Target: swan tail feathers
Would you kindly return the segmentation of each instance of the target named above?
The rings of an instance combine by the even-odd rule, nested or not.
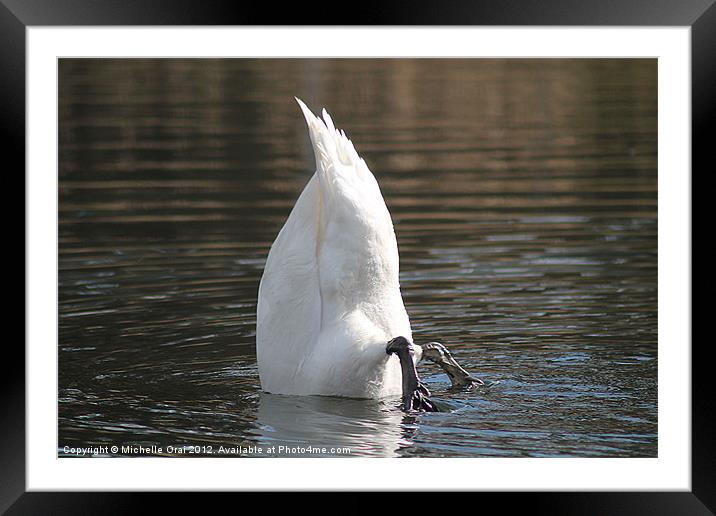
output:
[[[317,169],[321,173],[329,176],[350,170],[363,161],[358,155],[352,143],[346,136],[344,131],[337,130],[331,117],[325,109],[322,110],[322,119],[314,115],[304,102],[295,97],[303,113],[307,123],[316,159]]]

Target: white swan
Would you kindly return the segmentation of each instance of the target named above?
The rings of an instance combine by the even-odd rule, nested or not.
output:
[[[324,395],[363,398],[378,398],[403,394],[405,408],[421,408],[421,400],[430,393],[418,381],[415,365],[422,355],[422,348],[412,344],[411,326],[402,299],[399,283],[399,255],[392,221],[375,178],[343,132],[336,130],[328,113],[323,109],[323,120],[313,115],[303,102],[296,98],[305,116],[316,160],[316,171],[304,189],[269,252],[259,289],[257,311],[257,357],[262,390],[273,394]],[[436,353],[431,354],[444,361],[450,352]]]
[[[401,370],[398,357],[386,355],[386,343],[398,335],[412,340],[412,332],[399,287],[399,257],[393,224],[376,180],[345,134],[336,130],[328,113],[323,109],[323,120],[314,116],[302,101],[296,98],[305,116],[316,159],[316,171],[304,189],[270,250],[259,288],[257,312],[257,357],[262,390],[275,394],[330,395],[363,398],[376,398],[401,394]]]

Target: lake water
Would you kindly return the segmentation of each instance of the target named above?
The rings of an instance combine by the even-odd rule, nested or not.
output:
[[[64,446],[152,446],[207,453],[229,448],[226,456],[310,455],[302,447],[350,448],[350,456],[443,457],[654,457],[657,451],[657,60],[383,60],[61,60],[59,68],[59,350],[58,455],[67,456]],[[256,295],[267,252],[314,167],[309,137],[294,94],[316,111],[325,106],[351,139],[376,176],[393,218],[400,250],[401,286],[417,343],[440,339],[464,367],[490,384],[471,392],[448,392],[449,380],[435,365],[421,364],[418,370],[436,399],[449,405],[448,412],[404,414],[398,401],[279,396],[261,393],[255,354]],[[311,455],[346,456],[344,449]],[[270,446],[287,446],[289,451],[269,453]]]

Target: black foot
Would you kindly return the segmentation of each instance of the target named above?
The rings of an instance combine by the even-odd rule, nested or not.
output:
[[[397,354],[401,362],[402,380],[402,408],[406,411],[416,411],[435,412],[439,411],[432,401],[429,398],[430,392],[425,385],[420,382],[415,365],[413,346],[405,337],[396,337],[389,342],[386,348],[386,354]]]
[[[418,387],[414,392],[409,406],[406,407],[404,398],[403,410],[412,410],[430,412],[438,412],[439,410],[429,398],[432,394],[422,382],[418,382]]]

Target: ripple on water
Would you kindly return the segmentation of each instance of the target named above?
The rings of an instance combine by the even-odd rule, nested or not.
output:
[[[58,448],[106,444],[234,446],[239,456],[255,456],[240,447],[283,445],[350,447],[350,456],[403,457],[652,457],[657,455],[657,212],[656,65],[647,60],[508,60],[327,60],[62,60],[60,67],[59,126],[58,314],[59,346]],[[440,339],[463,365],[490,386],[467,392],[451,392],[447,377],[431,363],[419,367],[435,399],[450,410],[434,414],[402,414],[397,399],[373,401],[261,394],[255,355],[256,294],[267,252],[309,174],[313,157],[290,91],[318,67],[322,94],[304,96],[311,106],[329,106],[374,171],[393,217],[401,255],[401,287],[417,343]],[[371,102],[353,102],[370,90]],[[424,77],[418,88],[410,86],[417,75]]]

